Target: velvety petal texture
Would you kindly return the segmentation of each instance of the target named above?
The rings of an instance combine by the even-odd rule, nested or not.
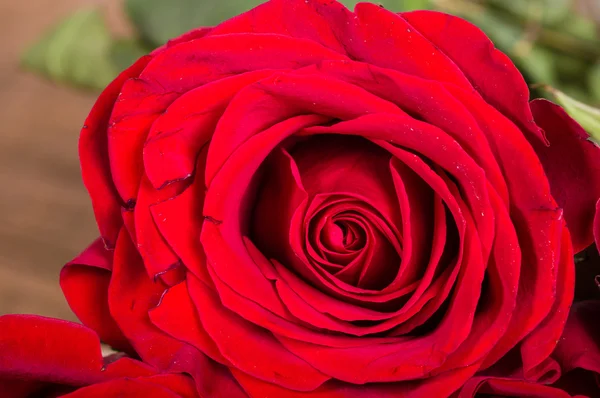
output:
[[[97,335],[92,330],[75,323],[35,316],[19,315],[5,315],[0,318],[0,391],[3,397],[14,398],[38,396],[42,397],[96,397],[117,396],[180,397],[199,397],[191,377],[181,374],[161,374],[154,368],[136,360],[117,354],[102,359],[100,343]]]
[[[554,384],[565,366],[583,367],[556,357],[575,292],[575,255],[600,237],[600,216],[593,217],[600,194],[600,156],[583,131],[561,108],[544,100],[531,102],[522,75],[479,29],[460,18],[429,11],[396,14],[377,5],[360,2],[353,12],[334,0],[272,0],[215,27],[195,30],[152,52],[120,75],[99,98],[82,131],[80,148],[83,177],[92,199],[101,237],[63,270],[60,282],[73,311],[109,345],[138,357],[161,372],[189,374],[200,397],[437,397],[505,394],[516,396],[566,396]],[[145,391],[158,383],[137,379],[90,387],[89,394],[110,395],[116,390]],[[508,368],[521,379],[498,376],[498,369]],[[168,385],[159,383],[163,396],[173,393]]]

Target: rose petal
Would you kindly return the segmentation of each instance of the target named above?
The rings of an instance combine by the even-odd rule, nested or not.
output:
[[[575,252],[579,252],[593,243],[592,226],[596,203],[600,197],[600,148],[589,140],[589,135],[561,107],[546,100],[536,100],[531,102],[531,108],[537,124],[544,130],[551,145],[547,146],[534,139],[531,143],[544,167],[545,172],[550,182],[553,197],[564,211],[564,216],[571,235]]]
[[[228,310],[221,305],[215,293],[192,277],[189,281],[192,299],[196,306],[203,326],[206,331],[211,337],[225,358],[231,362],[234,367],[266,381],[275,383],[289,389],[300,391],[311,391],[326,381],[328,377],[322,374],[300,359],[290,353],[267,331],[245,320],[240,316]],[[227,333],[221,332],[227,329]]]
[[[41,394],[65,394],[79,387],[124,378],[146,378],[154,383],[169,385],[173,391],[190,391],[191,379],[179,375],[155,376],[156,370],[141,362],[121,356],[102,358],[100,343],[94,332],[81,325],[61,320],[25,315],[7,315],[0,318],[0,346],[2,353],[0,360],[0,390],[5,393],[12,393],[11,397]]]
[[[371,64],[438,81],[443,81],[465,87],[471,86],[459,68],[421,34],[405,21],[402,17],[374,4],[364,3],[358,3],[353,14],[341,4],[322,0],[311,1],[316,10],[327,19],[335,35],[344,47],[352,59]]]
[[[178,97],[179,93],[172,91],[168,91],[159,83],[140,77],[145,73],[146,68],[139,77],[127,80],[122,87],[112,112],[107,130],[108,138],[108,150],[112,180],[123,202],[130,208],[135,205],[140,184],[143,174],[143,146],[151,126],[157,117]],[[157,58],[153,58],[146,67],[147,69]]]
[[[508,195],[506,184],[487,140],[476,121],[462,103],[455,98],[446,88],[446,83],[421,78],[400,72],[363,63],[344,61],[325,61],[317,65],[300,69],[295,73],[315,73],[324,74],[356,85],[383,99],[398,105],[401,109],[417,118],[440,128],[457,141],[461,146],[485,171],[488,179],[506,203]]]
[[[81,385],[103,379],[101,370],[104,366],[98,336],[90,329],[72,322],[29,315],[5,315],[0,318],[0,353],[0,377],[14,379],[25,379],[72,385]]]
[[[476,371],[476,366],[469,366],[452,372],[448,372],[443,375],[429,378],[424,381],[417,381],[381,384],[356,385],[334,381],[329,382],[310,392],[310,396],[316,398],[390,398],[403,397],[410,398],[433,397],[447,397],[460,386]],[[253,378],[242,372],[233,369],[233,374],[250,396],[297,398],[304,398],[306,394],[285,390],[278,386]]]
[[[431,159],[458,179],[472,213],[481,235],[484,259],[488,258],[493,236],[492,217],[486,217],[486,213],[492,214],[487,196],[486,181],[481,169],[464,151],[459,144],[445,133],[435,127],[403,115],[381,114],[371,114],[328,127],[316,127],[307,129],[307,134],[345,134],[362,136],[370,139],[393,154],[397,151],[397,146],[403,146]]]
[[[143,259],[143,263],[150,278],[155,278],[174,268],[180,264],[180,260],[160,232],[152,216],[151,207],[157,203],[164,202],[179,194],[179,187],[172,186],[159,191],[155,190],[145,174],[141,179],[139,192],[137,196],[138,202],[134,211],[136,244],[137,249]]]
[[[211,34],[220,35],[235,33],[265,33],[278,34],[305,39],[319,43],[340,53],[345,54],[343,46],[339,43],[326,19],[316,12],[310,1],[296,0],[291,1],[285,0],[271,0],[247,12],[223,22],[212,30]]]
[[[359,87],[317,74],[313,75],[286,73],[282,72],[255,83],[239,93],[232,101],[215,131],[209,152],[206,174],[208,186],[221,166],[239,146],[250,138],[274,125],[297,115],[311,114],[322,115],[344,120],[375,112],[402,113],[396,106],[369,93]]]
[[[273,148],[284,139],[304,127],[320,123],[327,119],[319,116],[298,116],[276,125],[251,139],[230,159],[212,182],[205,197],[204,212],[206,220],[202,229],[201,240],[210,266],[221,279],[237,292],[275,313],[281,313],[282,308],[272,286],[263,276],[247,253],[242,237],[245,226],[242,216],[250,215],[248,201],[245,195],[258,168]]]
[[[153,280],[146,273],[140,257],[126,232],[122,230],[117,241],[114,257],[113,270],[108,293],[109,308],[112,315],[118,325],[142,359],[162,370],[170,368],[173,360],[180,352],[185,350],[184,344],[175,340],[162,332],[152,324],[148,316],[148,311],[159,303],[166,286],[159,280]],[[160,350],[153,348],[161,346]]]
[[[246,86],[272,74],[272,70],[259,70],[228,77],[212,82],[191,90],[183,94],[170,105],[167,112],[158,116],[150,129],[143,151],[145,171],[154,188],[160,189],[171,183],[191,177],[195,172],[199,154],[209,141],[225,109],[234,95]],[[198,112],[191,111],[194,109],[202,110]],[[204,166],[197,170],[205,170]]]
[[[439,292],[440,284],[428,290],[426,295],[417,295],[408,302],[406,306],[394,313],[387,312],[383,313],[367,310],[351,304],[341,303],[335,298],[311,288],[292,273],[288,271],[283,267],[278,272],[291,288],[298,292],[300,296],[309,301],[310,305],[322,312],[329,313],[341,319],[352,320],[367,320],[386,319],[395,314],[400,315],[396,320],[405,319],[417,313],[421,307],[433,297],[439,298],[439,304],[447,297]],[[396,156],[401,156],[404,162],[412,167],[431,186],[446,200],[452,211],[460,228],[460,234],[463,235],[466,222],[458,205],[452,194],[446,189],[443,181],[423,163],[418,156],[398,151]],[[388,302],[403,292],[398,291],[393,293],[367,298],[363,296],[355,297],[355,303],[360,303],[364,306],[365,301],[372,302]],[[448,275],[440,278],[447,293],[453,284],[447,280]],[[452,272],[450,280],[456,277],[459,267],[455,266],[448,269]],[[321,288],[331,290],[332,286],[324,283],[322,279],[318,281]],[[351,296],[346,292],[335,290],[336,295],[347,298]],[[462,261],[462,250],[458,257],[458,263]],[[471,244],[471,248],[476,247]]]
[[[540,228],[535,230],[538,234],[542,231],[547,238],[541,239],[533,245],[527,239],[521,246],[523,257],[518,289],[517,304],[510,323],[503,337],[496,345],[488,356],[484,364],[485,368],[494,363],[503,356],[521,340],[534,330],[548,316],[556,298],[557,269],[564,266],[572,267],[568,264],[558,264],[565,261],[572,262],[572,258],[567,260],[558,256],[547,259],[543,258],[533,259],[534,250],[547,251],[549,242],[554,242],[552,250],[560,250],[562,231],[564,223],[560,212],[546,210],[530,214],[526,220],[517,219],[516,228],[517,232],[528,231],[522,227],[528,224],[532,229],[534,225]],[[554,272],[549,272],[541,264],[534,268],[535,261],[551,261],[550,268]],[[546,357],[542,356],[536,358],[532,356],[528,359],[529,363],[539,363]],[[545,350],[529,352],[533,354],[543,354]],[[574,287],[565,285],[565,293]],[[562,280],[558,283],[568,283]],[[560,329],[561,325],[556,325]],[[518,238],[523,239],[522,235]]]
[[[149,311],[149,316],[152,323],[169,335],[177,339],[185,342],[199,349],[214,360],[222,364],[230,365],[230,362],[222,356],[219,350],[213,341],[203,328],[197,313],[197,310],[190,298],[190,294],[188,290],[188,283],[184,282],[169,289],[163,296],[160,305]]]
[[[529,105],[529,92],[528,87],[522,75],[507,56],[495,48],[489,38],[478,28],[466,20],[450,15],[438,12],[428,11],[414,11],[400,14],[404,19],[425,37],[454,63],[465,75],[474,87],[486,101],[544,142],[543,133],[535,123]],[[465,51],[464,43],[469,43],[468,51]]]
[[[219,79],[256,70],[275,69],[291,69],[314,63],[323,58],[342,59],[346,57],[325,48],[314,42],[284,36],[253,34],[234,34],[203,37],[202,40],[192,40],[167,48],[155,55],[138,78],[128,80],[123,87],[110,119],[108,131],[108,146],[110,154],[110,164],[116,188],[125,202],[134,202],[143,171],[143,146],[150,128],[156,119],[184,92]],[[174,65],[174,59],[185,60]],[[244,60],[243,64],[238,63],[239,58]],[[186,174],[177,178],[185,178]]]
[[[70,307],[81,322],[98,333],[101,340],[118,350],[132,352],[131,346],[110,314],[108,304],[108,289],[112,270],[113,252],[105,249],[102,239],[98,239],[62,269],[60,277],[60,284],[66,299]]]
[[[159,304],[166,287],[159,279],[150,279],[146,273],[142,262],[127,234],[122,231],[117,242],[113,267],[113,272],[109,289],[109,306],[112,315],[123,332],[142,359],[162,371],[173,372],[184,372],[192,375],[201,394],[207,391],[214,391],[214,377],[223,382],[224,392],[231,392],[235,397],[239,396],[239,388],[227,373],[214,362],[206,358],[201,351],[164,333],[151,322],[148,312]]]
[[[256,199],[254,214],[250,223],[250,235],[254,244],[258,246],[265,255],[275,258],[285,259],[291,255],[289,248],[290,223],[294,212],[301,203],[308,197],[301,180],[300,173],[294,160],[286,150],[282,149],[270,155],[265,165],[266,174],[262,177],[263,181],[259,187],[260,197]]]
[[[441,369],[450,369],[482,359],[498,341],[502,336],[508,325],[515,307],[521,266],[521,253],[516,232],[507,211],[497,193],[490,189],[490,193],[496,221],[496,236],[501,238],[496,240],[492,249],[492,254],[486,269],[487,285],[479,304],[469,339],[455,351]]]
[[[483,365],[487,367],[499,359],[540,323],[549,313],[554,301],[556,286],[556,272],[547,272],[547,270],[556,270],[556,262],[559,258],[561,229],[563,224],[562,213],[551,195],[549,185],[542,166],[537,156],[521,131],[512,123],[491,106],[483,102],[471,93],[448,85],[447,89],[459,100],[465,104],[485,134],[505,175],[510,195],[510,215],[518,235],[523,257],[522,264],[530,264],[523,267],[520,279],[518,302],[510,324],[503,338]],[[516,150],[521,156],[514,156]]]
[[[401,218],[399,213],[389,167],[390,154],[367,141],[360,138],[339,136],[316,136],[291,148],[291,155],[297,163],[302,182],[306,190],[311,196],[326,193],[351,196],[362,198],[386,217],[392,225],[400,225]],[[362,166],[369,164],[368,168]]]
[[[360,339],[356,339],[348,336],[324,334],[322,331],[315,330],[309,325],[304,325],[300,323],[288,313],[276,315],[236,292],[229,287],[213,273],[213,279],[218,290],[222,304],[234,313],[243,314],[245,319],[268,330],[278,335],[285,336],[295,339],[335,347],[352,347],[368,345],[375,343],[385,343],[394,341],[394,338],[374,338],[364,337]],[[255,248],[253,248],[251,242],[246,240],[246,245],[253,258],[259,265],[261,261],[260,252]],[[263,256],[262,261],[267,261]],[[262,268],[268,267],[263,264]],[[275,274],[274,270],[270,271]]]
[[[401,210],[403,225],[403,244],[402,261],[398,275],[394,276],[394,281],[386,290],[392,290],[415,282],[428,271],[427,265],[429,250],[431,246],[434,232],[432,228],[433,222],[433,193],[430,187],[411,169],[395,158],[390,161],[390,168]]]
[[[153,55],[161,52],[170,47],[172,47],[178,44],[187,42],[192,40],[199,39],[205,36],[211,32],[213,28],[211,27],[200,27],[187,32],[176,38],[168,40],[165,45],[161,46],[154,50],[151,54]]]
[[[182,396],[164,387],[151,383],[140,380],[124,379],[120,379],[93,385],[88,387],[82,388],[74,392],[63,396],[69,398],[101,398],[120,395],[123,396],[148,396],[160,398],[180,398]],[[197,396],[190,391],[190,397]]]
[[[486,394],[497,396],[508,397],[548,398],[571,398],[571,395],[564,391],[537,383],[533,383],[522,380],[516,380],[497,378],[486,376],[481,376],[470,379],[462,388],[455,398],[475,398],[481,395]]]
[[[200,240],[200,236],[204,218],[202,211],[204,201],[205,191],[203,171],[206,161],[207,148],[203,148],[198,157],[196,169],[198,170],[187,188],[180,194],[167,200],[150,205],[150,212],[158,230],[168,245],[182,262],[186,269],[192,272],[200,278],[207,277],[205,256]]]
[[[324,47],[314,41],[275,34],[235,33],[236,34],[212,35],[200,39],[182,43],[165,50],[156,56],[140,76],[144,81],[153,82],[163,87],[163,93],[172,92],[183,93],[207,83],[230,76],[260,70],[295,69],[318,62],[324,59],[347,59],[347,57]]]
[[[530,373],[535,373],[536,367],[541,364],[541,359],[549,357],[559,340],[568,317],[574,295],[575,275],[575,269],[573,263],[573,251],[569,231],[564,229],[562,235],[562,243],[560,253],[560,259],[557,263],[558,270],[556,277],[557,281],[556,296],[551,312],[523,341],[521,345],[521,352],[525,377],[529,378]]]
[[[79,149],[83,179],[85,185],[91,197],[95,215],[102,236],[107,247],[113,247],[122,224],[121,215],[121,206],[123,202],[114,185],[109,164],[107,130],[112,109],[122,89],[123,84],[129,79],[138,76],[150,61],[151,57],[147,56],[142,58],[116,78],[101,94],[88,117],[82,130],[79,143]]]

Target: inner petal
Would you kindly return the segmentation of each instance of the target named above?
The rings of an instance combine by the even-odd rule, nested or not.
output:
[[[298,143],[288,150],[297,165],[303,185],[310,197],[314,197],[320,194],[337,194],[347,197],[353,197],[363,201],[379,212],[390,226],[401,228],[402,224],[400,210],[398,205],[393,181],[389,166],[391,154],[387,151],[361,137],[334,135],[315,135],[302,142]]]
[[[355,260],[334,275],[352,285],[362,288],[375,290],[384,288],[392,282],[399,269],[400,263],[399,254],[380,231],[366,220],[352,220],[358,216],[349,215],[349,220],[354,222],[364,228],[365,242],[361,251],[361,256],[357,256]]]
[[[347,238],[347,229],[343,226],[335,222],[328,220],[327,221],[321,233],[321,240],[324,244],[324,247],[333,251],[341,252],[345,251]]]
[[[276,259],[284,266],[311,284],[322,281],[353,296],[360,297],[376,295],[391,284],[401,272],[404,233],[412,233],[406,227],[390,165],[391,153],[361,137],[333,135],[316,135],[309,137],[300,136],[287,140],[263,165],[260,181],[255,192],[255,210],[252,225],[251,238],[268,258]]]
[[[334,224],[338,226],[342,231],[343,236],[342,239],[342,243],[344,248],[349,251],[355,251],[359,250],[364,247],[366,238],[364,229],[353,219],[348,217],[341,216],[336,219]]]
[[[308,226],[305,238],[307,254],[315,267],[338,277],[341,281],[360,288],[368,286],[388,286],[398,273],[400,262],[403,222],[389,165],[391,154],[361,137],[330,135],[317,135],[297,143],[288,149],[296,163],[302,182],[311,203],[306,215],[305,222]],[[356,217],[350,213],[358,209],[360,214]],[[317,216],[319,209],[328,214]],[[346,209],[340,208],[343,201]]]
[[[308,208],[305,221],[308,225],[305,238],[309,266],[322,273],[325,277],[334,278],[347,284],[361,289],[378,290],[389,285],[398,273],[400,262],[401,247],[394,234],[375,209],[371,209],[369,205],[353,198],[345,198],[338,195],[327,195],[321,194],[313,199],[313,203]]]
[[[360,218],[355,216],[346,208],[333,204],[314,214],[308,213],[307,218],[307,223],[309,227],[306,231],[306,239],[309,258],[313,261],[316,266],[325,270],[331,274],[335,274],[356,260],[362,254],[362,250],[368,241],[367,234],[367,227]]]
[[[364,229],[354,220],[341,216],[337,216],[326,221],[319,235],[319,242],[326,257],[337,254],[342,255],[353,254],[364,247],[366,238]]]

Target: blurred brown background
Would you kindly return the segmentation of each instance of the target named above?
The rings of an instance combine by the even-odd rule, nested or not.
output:
[[[40,0],[14,1],[2,0],[0,6],[0,137],[0,315],[10,313],[32,313],[69,319],[75,319],[63,298],[58,283],[59,272],[63,264],[72,258],[97,236],[96,227],[88,197],[81,181],[78,161],[77,144],[79,130],[97,95],[59,85],[19,69],[19,56],[26,48],[60,20],[83,6],[101,3],[110,4],[111,0]],[[117,17],[114,23],[119,29]]]

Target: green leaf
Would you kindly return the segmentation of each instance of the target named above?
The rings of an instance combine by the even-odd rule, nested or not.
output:
[[[113,63],[118,70],[123,70],[129,67],[137,60],[152,51],[144,45],[145,44],[137,40],[131,39],[123,39],[116,39],[111,45],[110,52],[110,56]]]
[[[379,2],[387,9],[394,12],[400,12],[407,11],[428,9],[431,7],[430,0],[380,0]]]
[[[556,67],[554,61],[554,54],[547,49],[546,48],[534,46],[527,54],[521,56],[517,55],[514,55],[515,61],[531,80],[537,82],[551,85],[556,83],[557,77]]]
[[[570,116],[574,119],[587,131],[590,136],[590,140],[600,145],[600,109],[592,107],[576,100],[564,93],[556,89],[549,86],[544,86],[543,88],[548,91],[558,104],[560,104]]]
[[[262,3],[262,0],[224,0],[220,1],[210,0],[126,0],[125,7],[127,14],[143,39],[154,46],[160,46],[170,39],[195,28],[205,26],[213,26],[229,18],[246,11]]]
[[[536,21],[542,23],[552,24],[560,21],[567,17],[571,12],[571,0],[529,0],[525,1],[521,0],[488,0],[488,3],[498,9],[508,12],[525,21]]]
[[[559,53],[555,53],[553,61],[556,67],[562,81],[581,81],[582,75],[584,77],[589,68],[589,64],[584,59],[567,54]]]
[[[112,41],[110,34],[103,18],[98,10],[81,10],[66,19],[24,53],[22,60],[23,65],[27,68],[43,74],[55,80],[63,81],[86,87],[102,89],[115,77],[119,70],[112,63],[109,55]]]
[[[427,9],[431,8],[431,0],[371,0],[373,3],[381,5],[387,9],[394,12],[399,12],[417,10]],[[352,10],[357,3],[365,0],[356,1],[358,0],[340,0],[341,3],[345,5]]]
[[[572,0],[543,0],[542,3],[543,14],[543,18],[544,22],[549,24],[556,23],[562,20],[572,14]],[[517,0],[516,3],[526,3],[521,0]]]
[[[357,2],[356,0],[337,0],[351,10],[353,10],[353,9]]]
[[[594,42],[597,41],[598,37],[596,27],[594,20],[579,15],[574,13],[570,13],[560,26],[561,31],[565,33],[573,35],[577,39]]]
[[[593,96],[595,102],[600,103],[600,63],[597,63],[591,70],[588,78],[588,82],[590,90]]]

